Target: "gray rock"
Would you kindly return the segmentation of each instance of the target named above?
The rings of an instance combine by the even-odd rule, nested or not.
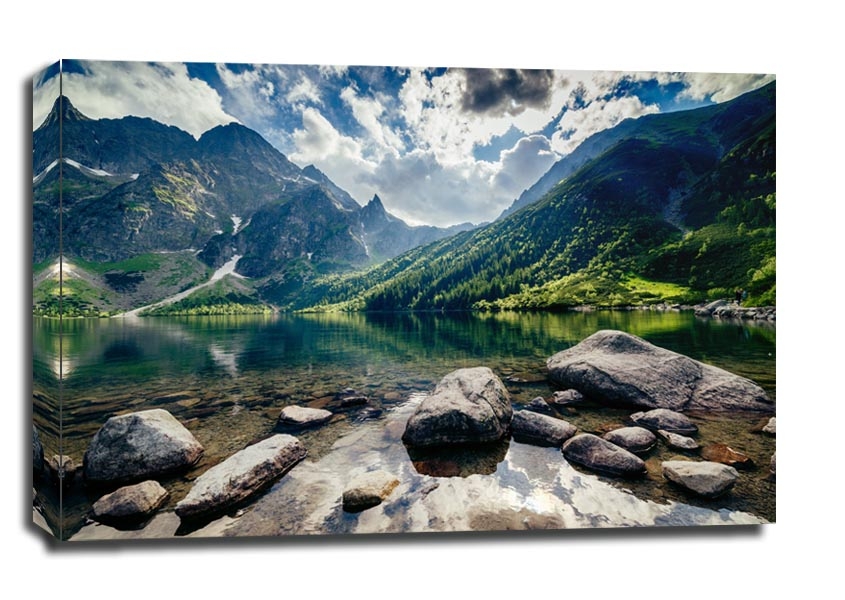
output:
[[[592,335],[575,346],[556,354],[546,361],[551,379],[561,386],[576,388],[592,400],[615,406],[632,406],[648,409],[652,408],[717,410],[771,411],[775,408],[762,388],[749,380],[674,352],[653,345],[637,337],[621,331],[603,330]]]
[[[328,422],[332,417],[332,413],[327,410],[296,406],[287,406],[281,412],[278,419],[278,425],[286,427],[297,428],[314,427]]]
[[[162,409],[153,409],[113,417],[109,419],[94,436],[84,456],[83,465],[85,477],[88,481],[110,482],[140,480],[173,473],[188,468],[197,462],[205,450],[193,435],[168,412]]]
[[[550,416],[524,410],[514,412],[511,424],[511,430],[514,438],[518,441],[535,445],[560,447],[565,441],[574,436],[577,431],[575,427],[566,421]]]
[[[93,504],[93,516],[95,520],[105,523],[109,523],[122,521],[141,520],[149,516],[163,504],[169,494],[157,481],[148,480],[134,485],[122,487],[115,491],[102,497]]]
[[[630,452],[597,436],[590,434],[580,434],[568,440],[562,447],[562,451],[567,460],[596,471],[615,476],[635,477],[644,474],[646,470],[645,462]]]
[[[584,402],[585,398],[579,391],[572,389],[560,391],[555,392],[551,401],[556,406],[565,406],[573,404],[578,404]]]
[[[654,431],[663,430],[671,433],[686,434],[692,434],[698,431],[697,426],[687,417],[680,413],[666,409],[655,409],[649,411],[636,413],[630,416],[630,420],[637,425]]]
[[[656,443],[656,436],[650,431],[641,427],[624,427],[604,434],[602,438],[633,453],[643,453],[652,449]]]
[[[770,461],[770,468],[769,477],[771,480],[775,480],[776,476],[776,453],[773,453],[773,454]]]
[[[703,306],[697,307],[695,310],[695,315],[700,316],[710,316],[718,309],[725,307],[729,305],[728,301],[722,299],[711,302]]]
[[[44,449],[37,430],[33,423],[32,430],[32,465],[33,471],[39,474],[43,472],[44,466]]]
[[[241,450],[207,471],[197,478],[187,496],[176,505],[175,512],[180,518],[187,519],[196,518],[220,512],[245,500],[286,473],[306,456],[306,449],[297,438],[286,434],[277,434]]]
[[[496,442],[507,434],[513,412],[509,394],[503,383],[488,367],[477,367],[457,370],[447,375],[440,381],[431,395],[425,398],[408,421],[402,439],[406,445],[413,447]]]
[[[727,492],[736,482],[738,478],[738,472],[733,467],[715,462],[667,461],[662,463],[662,469],[664,477],[687,490],[699,495],[709,498],[715,498]]]
[[[348,512],[359,512],[378,505],[388,497],[399,483],[398,479],[388,472],[379,470],[365,473],[357,477],[349,483],[342,496],[343,509]]]
[[[695,450],[699,448],[697,441],[692,438],[660,429],[657,432],[658,436],[662,438],[666,442],[669,447],[684,450]]]
[[[762,429],[763,432],[773,435],[776,435],[776,417],[771,417],[766,425]]]
[[[526,405],[525,410],[540,413],[547,414],[551,414],[552,409],[543,397],[536,397],[530,401],[528,405]]]

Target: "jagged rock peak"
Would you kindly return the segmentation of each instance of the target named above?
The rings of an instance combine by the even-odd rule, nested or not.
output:
[[[40,129],[48,126],[57,124],[61,121],[65,122],[74,121],[90,121],[91,119],[83,114],[74,107],[69,99],[65,95],[60,95],[56,99],[50,112],[39,128]]]

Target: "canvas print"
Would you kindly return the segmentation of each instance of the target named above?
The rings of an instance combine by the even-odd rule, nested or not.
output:
[[[776,521],[776,262],[775,76],[770,74],[136,62],[61,60],[32,78],[32,411],[33,521],[60,540],[279,536],[767,524]]]

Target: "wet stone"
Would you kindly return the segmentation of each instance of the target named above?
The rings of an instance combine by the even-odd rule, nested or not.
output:
[[[662,464],[663,475],[666,479],[687,490],[701,496],[709,498],[715,498],[725,493],[732,488],[738,479],[738,472],[733,467],[715,462],[671,461],[667,461]]]
[[[283,427],[296,428],[300,428],[315,427],[328,422],[332,417],[332,413],[326,410],[296,406],[286,406],[281,412],[278,418],[278,425]]]
[[[646,470],[645,463],[632,453],[612,443],[592,434],[580,434],[568,440],[562,447],[562,451],[566,459],[589,469],[614,476],[635,477],[644,474]]]
[[[550,414],[554,411],[545,400],[544,398],[540,397],[535,397],[526,405],[525,410],[545,414]]]
[[[755,464],[751,458],[745,454],[734,449],[724,444],[718,443],[711,444],[702,448],[701,455],[703,459],[728,465],[741,470],[750,470],[755,468]]]
[[[159,483],[153,480],[148,480],[137,484],[123,487],[102,497],[93,504],[93,519],[106,524],[143,520],[153,514],[166,500],[168,493]]]
[[[623,427],[604,434],[603,439],[615,444],[633,453],[642,453],[647,452],[655,446],[657,437],[650,431],[641,427]]]
[[[662,430],[673,433],[685,435],[698,432],[698,427],[686,416],[678,412],[667,409],[654,409],[649,411],[636,413],[630,416],[630,420],[636,425],[655,431]]]
[[[566,421],[550,416],[526,410],[514,412],[511,424],[511,429],[513,436],[516,441],[543,446],[559,447],[568,439],[575,435],[577,429]]]
[[[390,473],[381,470],[364,473],[354,478],[345,489],[342,496],[343,509],[348,512],[359,512],[381,504],[399,484],[399,480]]]
[[[585,400],[584,396],[579,391],[572,389],[568,389],[570,390],[556,391],[551,400],[551,404],[558,406],[565,406],[583,403]]]
[[[698,442],[692,438],[678,434],[669,432],[661,429],[657,431],[658,436],[665,441],[665,442],[670,448],[684,450],[695,450],[699,448]]]

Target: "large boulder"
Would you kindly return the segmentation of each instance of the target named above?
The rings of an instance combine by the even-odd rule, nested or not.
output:
[[[197,478],[187,496],[176,505],[175,512],[181,519],[194,519],[221,512],[245,500],[286,473],[306,456],[306,449],[296,437],[285,434],[277,434],[241,450],[207,471]]]
[[[697,433],[698,427],[689,418],[682,414],[668,409],[656,409],[648,411],[635,413],[629,417],[635,425],[655,431],[661,430],[682,435]]]
[[[144,411],[111,417],[94,436],[84,456],[83,465],[85,479],[94,482],[109,482],[128,481],[152,478],[186,469],[197,462],[204,452],[203,447],[186,428],[164,409],[152,409]]]
[[[349,483],[342,496],[343,509],[348,512],[359,512],[378,505],[390,495],[395,487],[399,485],[399,480],[391,474],[385,471],[378,470],[365,473],[357,477]]]
[[[652,449],[656,443],[656,435],[647,429],[640,427],[625,427],[613,430],[603,435],[604,439],[633,453],[645,453]]]
[[[723,494],[733,487],[738,478],[738,472],[732,467],[717,462],[665,461],[662,465],[663,476],[668,480],[693,493],[709,498],[714,498]]]
[[[108,524],[129,521],[143,520],[157,510],[164,502],[169,494],[157,481],[148,480],[137,484],[123,487],[102,497],[92,505],[93,519]]]
[[[511,424],[511,430],[515,440],[535,445],[559,447],[576,433],[576,427],[561,419],[527,410],[514,412]]]
[[[612,443],[592,434],[580,434],[568,440],[562,447],[562,451],[566,459],[589,469],[614,476],[633,477],[639,476],[645,473],[646,467],[643,461],[632,453]]]
[[[432,394],[424,399],[408,421],[402,439],[405,444],[412,447],[424,447],[463,444],[491,443],[501,439],[507,434],[513,413],[509,394],[503,383],[488,367],[458,369],[445,376],[438,384]]]
[[[558,353],[546,361],[552,380],[563,387],[574,388],[593,400],[616,406],[631,406],[648,409],[663,408],[678,410],[702,409],[709,410],[773,411],[774,405],[760,386],[749,380],[674,352],[655,346],[644,340],[621,331],[603,330],[592,335],[573,347]]]

